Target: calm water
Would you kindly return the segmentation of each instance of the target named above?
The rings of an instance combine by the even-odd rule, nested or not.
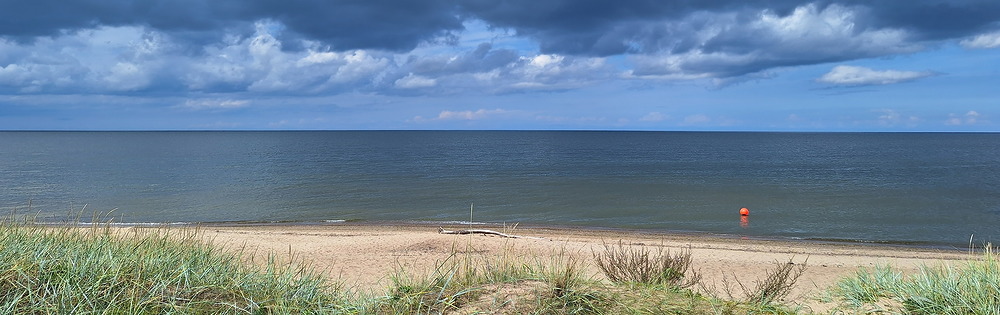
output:
[[[764,133],[404,131],[369,132],[0,132],[0,206],[4,212],[17,211],[38,213],[40,220],[62,221],[71,213],[113,210],[118,219],[127,222],[167,222],[377,220],[451,221],[469,219],[469,205],[475,202],[475,222],[622,228],[662,231],[689,231],[751,236],[965,246],[973,234],[977,242],[1000,242],[1000,134],[886,133]],[[748,222],[741,224],[737,209],[748,206],[752,212]]]

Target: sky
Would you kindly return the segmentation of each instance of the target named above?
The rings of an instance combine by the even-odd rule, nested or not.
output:
[[[199,0],[0,0],[0,130],[643,130],[692,131],[1000,131],[1000,0],[785,1],[781,0]]]

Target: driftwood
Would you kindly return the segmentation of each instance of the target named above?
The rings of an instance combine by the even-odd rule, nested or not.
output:
[[[439,234],[476,234],[493,235],[506,238],[521,238],[540,239],[544,239],[537,237],[528,237],[509,234],[499,232],[491,230],[483,229],[477,229],[451,230],[446,230],[443,228],[439,227]]]

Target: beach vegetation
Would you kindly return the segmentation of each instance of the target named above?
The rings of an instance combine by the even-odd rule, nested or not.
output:
[[[955,264],[945,263],[931,266],[923,265],[914,274],[906,274],[884,265],[872,269],[864,268],[858,270],[855,275],[842,279],[831,291],[831,295],[842,304],[841,308],[857,312],[879,313],[926,314],[1000,314],[1000,256],[988,245],[980,258],[972,259]]]
[[[124,314],[174,313],[189,314],[302,313],[335,313],[345,310],[341,292],[306,263],[280,262],[273,256],[259,264],[247,264],[248,258],[236,251],[227,251],[204,241],[193,230],[121,229],[98,225],[82,228],[77,225],[58,227],[14,223],[8,220],[0,225],[0,314],[70,314],[91,313]]]
[[[649,266],[659,259],[684,262],[686,267],[679,270],[691,271],[690,249],[670,256],[665,252],[645,252],[637,247],[622,245],[605,245],[607,252],[595,254],[595,265],[598,258],[605,259],[605,264],[616,263],[621,274],[630,274],[632,278],[604,279],[585,271],[585,262],[564,253],[553,255],[515,255],[511,249],[502,250],[503,254],[491,256],[472,256],[469,250],[456,252],[426,274],[400,269],[391,278],[392,284],[385,295],[372,297],[364,308],[364,313],[393,314],[465,314],[480,313],[503,314],[796,314],[793,310],[778,303],[724,299],[699,293],[689,288],[700,278],[694,276],[684,279],[666,268],[658,269],[659,273],[650,272]],[[641,270],[629,271],[622,269],[629,266],[643,266]],[[555,257],[541,262],[537,257]],[[655,276],[636,278],[642,274]],[[669,282],[664,274],[671,275]]]
[[[775,262],[775,267],[767,271],[765,277],[755,281],[752,287],[748,286],[737,280],[738,285],[740,286],[746,297],[746,301],[758,304],[773,304],[778,301],[785,299],[789,294],[799,278],[805,271],[807,267],[806,262],[795,264],[792,259],[785,263]]]
[[[631,246],[619,241],[616,246],[603,243],[603,251],[592,253],[596,264],[611,282],[631,282],[682,288],[686,288],[696,285],[701,277],[692,267],[692,258],[690,248],[672,254],[660,247],[654,252],[642,246]]]
[[[428,273],[400,268],[390,277],[392,284],[385,295],[372,298],[364,308],[367,313],[389,314],[490,313],[519,314],[601,314],[608,297],[600,290],[599,282],[585,274],[578,260],[569,255],[559,254],[547,261],[543,261],[534,256],[516,255],[512,248],[508,247],[498,256],[486,256],[467,254],[475,250],[456,251],[444,261],[440,262]]]
[[[605,250],[632,255],[632,266],[653,265],[662,267],[652,277],[617,282],[604,277],[595,267],[597,257],[609,258],[598,253],[593,261],[579,258],[587,255],[563,252],[543,254],[517,251],[512,244],[497,252],[476,249],[472,241],[464,248],[452,248],[452,254],[429,270],[409,270],[401,267],[388,277],[390,284],[382,291],[363,293],[349,290],[323,276],[308,263],[269,253],[264,260],[242,248],[225,248],[205,239],[196,228],[119,228],[107,224],[47,226],[5,221],[0,227],[0,313],[114,313],[142,314],[161,313],[194,314],[631,314],[789,314],[796,313],[775,301],[761,303],[706,295],[690,288],[692,266],[689,249],[679,253],[645,252],[618,244],[606,246]],[[659,259],[680,261],[688,267],[663,268]]]

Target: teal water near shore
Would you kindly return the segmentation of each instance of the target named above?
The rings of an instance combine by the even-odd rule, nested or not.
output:
[[[468,221],[470,204],[475,204],[474,220],[479,222],[710,233],[782,238],[966,246],[972,236],[974,243],[1000,242],[1000,133],[823,133],[496,131],[318,131],[314,132],[0,132],[0,205],[3,211],[37,215],[39,221],[59,222],[96,211],[110,212],[122,222],[334,222],[338,220],[383,221]],[[745,222],[737,212],[743,206],[752,210]]]

